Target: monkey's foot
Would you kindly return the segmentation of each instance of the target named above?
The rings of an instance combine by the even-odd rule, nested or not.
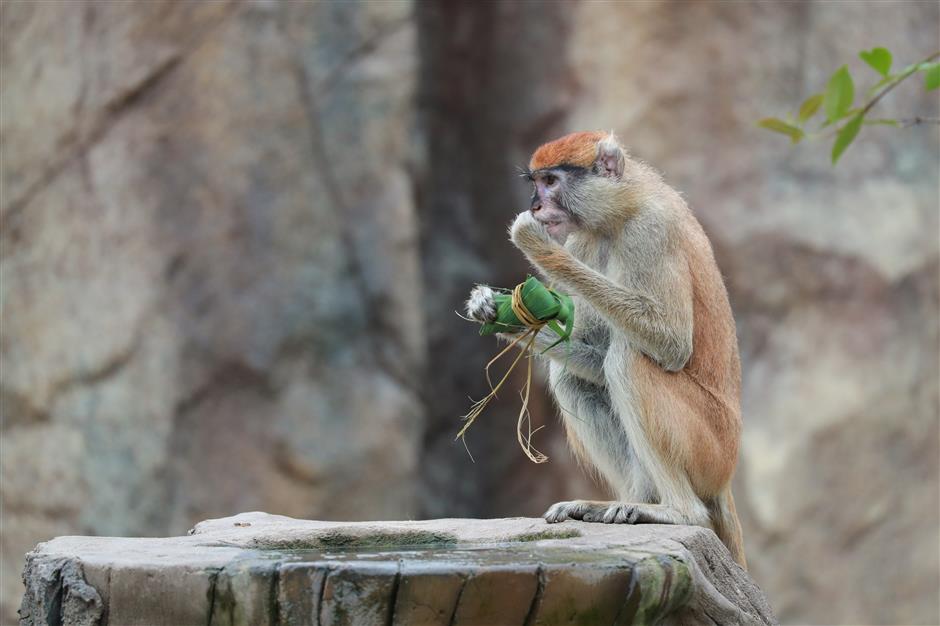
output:
[[[567,520],[578,520],[586,522],[620,523],[629,524],[653,523],[660,524],[678,524],[685,523],[680,514],[672,508],[657,504],[577,500],[555,503],[543,516],[548,523],[555,523]]]

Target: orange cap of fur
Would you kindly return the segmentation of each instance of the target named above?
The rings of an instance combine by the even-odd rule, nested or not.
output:
[[[544,144],[534,151],[529,164],[530,169],[535,170],[562,165],[569,165],[581,167],[590,167],[595,161],[597,154],[597,145],[608,133],[600,131],[586,131],[572,133],[550,142]]]

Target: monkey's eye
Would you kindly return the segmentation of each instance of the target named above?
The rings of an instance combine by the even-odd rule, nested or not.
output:
[[[548,186],[553,186],[557,181],[557,177],[551,174],[548,174],[543,177],[543,182]]]

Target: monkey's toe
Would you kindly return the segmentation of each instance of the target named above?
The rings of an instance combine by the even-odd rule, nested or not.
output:
[[[566,502],[560,502],[553,505],[543,514],[543,518],[549,523],[557,523],[568,519],[564,505],[570,504]]]
[[[635,517],[632,506],[626,503],[610,502],[593,503],[589,508],[582,516],[582,520],[586,522],[594,522],[610,524],[613,523],[633,523],[632,521]]]
[[[556,503],[545,513],[544,517],[548,523],[555,523],[567,520],[575,520],[587,522],[622,523],[633,523],[636,519],[636,512],[633,506],[625,503],[576,500]]]
[[[575,520],[598,523],[633,524],[642,522],[642,510],[640,506],[631,503],[615,502],[571,501],[555,503],[545,514],[544,519],[550,523],[555,523],[567,520]]]
[[[581,520],[584,512],[584,507],[582,502],[578,501],[564,501],[552,505],[542,517],[549,523],[558,523],[569,519],[574,520]]]
[[[639,521],[639,512],[637,507],[628,503],[613,503],[603,512],[602,521],[605,523],[634,524]]]

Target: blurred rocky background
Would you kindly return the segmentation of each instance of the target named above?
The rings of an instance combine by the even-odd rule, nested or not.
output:
[[[756,119],[789,111],[843,63],[875,82],[855,53],[880,44],[890,48],[901,65],[940,49],[940,5],[934,2],[669,3],[407,2],[63,2],[3,2],[0,12],[0,59],[2,468],[2,623],[14,621],[24,553],[36,543],[62,534],[179,535],[199,520],[252,510],[318,519],[358,519],[537,515],[554,500],[602,495],[566,452],[561,427],[543,394],[533,402],[537,444],[552,460],[533,466],[515,446],[515,399],[506,397],[483,416],[466,438],[476,463],[453,438],[470,397],[483,395],[482,367],[496,347],[454,314],[473,282],[513,285],[528,269],[504,234],[529,192],[514,172],[538,143],[573,129],[610,128],[686,195],[712,239],[736,312],[743,362],[745,431],[736,490],[752,572],[785,624],[938,624],[940,576],[939,290],[940,267],[940,144],[936,127],[867,128],[834,169],[825,143],[789,145],[755,126]],[[880,103],[887,116],[938,115],[938,99],[911,80]]]

